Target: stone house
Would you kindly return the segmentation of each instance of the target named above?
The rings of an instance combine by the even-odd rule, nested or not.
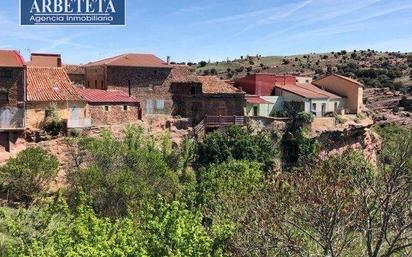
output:
[[[70,79],[73,84],[78,85],[84,86],[85,84],[85,72],[84,67],[83,67],[80,65],[63,65],[63,67]]]
[[[26,114],[27,116],[26,127],[30,129],[36,129],[41,128],[43,124],[52,111],[55,111],[60,119],[67,121],[68,128],[81,128],[90,126],[90,119],[88,118],[87,107],[87,103],[79,94],[74,86],[72,85],[68,76],[62,67],[39,67],[27,66],[27,91]]]
[[[152,54],[135,54],[131,53],[117,56],[86,64],[84,65],[85,71],[85,87],[88,88],[108,90],[121,90],[134,98],[141,103],[145,114],[171,114],[173,103],[170,91],[170,86],[172,66]]]
[[[0,153],[5,151],[9,152],[13,152],[14,146],[24,130],[25,126],[24,98],[25,92],[25,66],[24,61],[20,54],[16,51],[0,50]]]
[[[92,126],[104,126],[134,123],[142,119],[142,112],[139,102],[122,91],[113,91],[109,90],[78,88],[77,90],[82,97],[87,101]]]
[[[179,115],[183,117],[191,118],[192,122],[196,124],[203,120],[205,116],[244,116],[244,108],[246,104],[245,93],[214,76],[197,76],[190,74],[190,71],[184,71],[182,68],[179,75],[175,75],[175,79],[171,84],[171,91],[173,95],[174,106],[173,111],[173,115]]]

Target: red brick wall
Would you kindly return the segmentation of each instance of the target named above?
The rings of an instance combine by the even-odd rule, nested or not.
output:
[[[105,105],[89,105],[89,111],[93,126],[115,125],[118,124],[126,124],[136,122],[138,121],[138,113],[139,109],[138,106],[132,105],[127,105],[129,110],[125,111],[124,109],[124,105],[109,105],[109,111],[105,111]]]

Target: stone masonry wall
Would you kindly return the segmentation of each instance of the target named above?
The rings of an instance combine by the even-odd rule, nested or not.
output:
[[[8,97],[9,101],[7,102],[0,102],[0,108],[7,106],[10,107],[17,107],[17,102],[20,101],[20,102],[24,101],[24,70],[20,68],[0,68],[0,74],[4,71],[9,71],[13,72],[11,78],[5,78],[0,76],[0,92],[8,92]]]
[[[122,124],[134,123],[138,121],[138,115],[139,107],[131,105],[127,105],[127,110],[124,110],[124,105],[107,105],[109,109],[107,112],[105,109],[105,105],[89,105],[89,110],[93,126],[119,125]]]

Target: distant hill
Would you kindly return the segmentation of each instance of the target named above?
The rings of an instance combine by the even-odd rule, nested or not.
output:
[[[319,77],[329,72],[333,72],[358,79],[364,83],[366,87],[388,87],[394,90],[402,90],[406,91],[408,87],[412,87],[412,53],[388,52],[378,52],[370,49],[350,52],[344,51],[316,54],[314,53],[302,55],[286,56],[243,56],[238,59],[218,62],[208,62],[204,61],[197,63],[187,63],[195,68],[196,72],[201,75],[217,75],[224,79],[234,79],[242,77],[250,73],[257,73],[261,72],[270,73],[283,73],[305,75]]]

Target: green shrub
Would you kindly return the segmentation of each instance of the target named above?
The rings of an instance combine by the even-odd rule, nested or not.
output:
[[[10,196],[12,196],[18,200],[22,200],[29,204],[37,196],[43,193],[47,190],[49,184],[56,176],[59,164],[57,158],[40,148],[36,147],[37,148],[29,148],[19,153],[16,158],[11,158],[6,165],[0,168],[0,183]]]

